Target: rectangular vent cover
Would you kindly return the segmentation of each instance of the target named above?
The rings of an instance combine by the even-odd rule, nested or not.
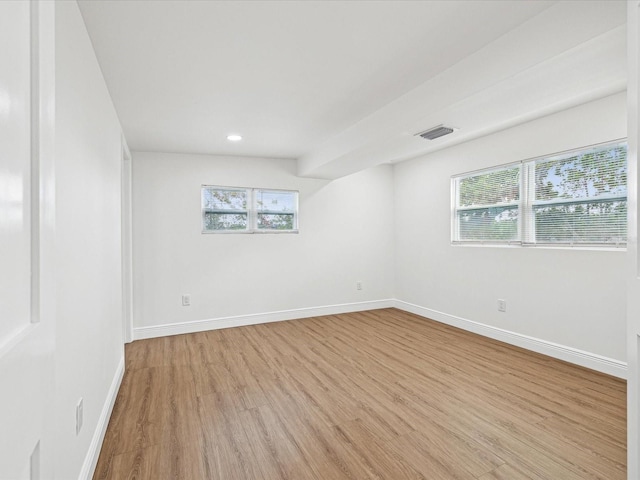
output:
[[[455,130],[449,127],[444,126],[440,126],[436,127],[421,133],[417,134],[419,136],[425,139],[429,140],[433,140],[435,139],[451,133]]]

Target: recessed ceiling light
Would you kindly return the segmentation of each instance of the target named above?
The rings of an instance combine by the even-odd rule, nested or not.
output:
[[[235,142],[242,140],[242,136],[237,134],[231,134],[227,136],[227,140]]]

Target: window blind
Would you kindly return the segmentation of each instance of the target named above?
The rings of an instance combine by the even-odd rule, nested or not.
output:
[[[515,243],[529,246],[542,245],[567,245],[622,246],[626,244],[627,206],[627,150],[625,142],[614,142],[565,153],[457,176],[451,179],[454,193],[453,226],[453,243]]]
[[[257,228],[261,230],[267,229],[272,230],[293,230],[297,228],[295,211],[297,211],[297,192],[277,190],[255,190],[255,200],[256,204],[255,209],[257,213]]]
[[[249,212],[247,207],[249,200],[249,190],[217,187],[207,187],[202,188],[203,229],[210,231],[241,230],[247,230],[249,222]]]
[[[226,187],[203,185],[201,190],[202,224],[202,233],[267,233],[271,232],[280,233],[297,233],[298,223],[298,192],[286,190],[272,190],[252,188]]]
[[[530,221],[524,224],[524,241],[541,244],[602,245],[618,245],[626,243],[627,210],[627,165],[626,144],[619,143],[600,146],[551,158],[534,160],[531,166],[525,166],[529,175],[534,177],[528,181],[533,191],[530,195],[531,199],[528,206]]]
[[[519,220],[520,180],[520,165],[496,169],[477,174],[459,178],[457,182],[457,200],[456,213],[457,239],[461,241],[500,242],[511,242],[519,240],[519,233],[518,224]]]

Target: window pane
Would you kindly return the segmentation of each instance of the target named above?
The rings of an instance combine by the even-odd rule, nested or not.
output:
[[[204,215],[204,229],[208,231],[229,230],[243,230],[247,229],[247,223],[248,215],[245,213],[227,213],[205,212]]]
[[[527,234],[529,242],[577,244],[626,244],[626,226],[627,164],[626,145],[622,143],[600,146],[542,160],[535,161],[535,197],[532,201],[535,222],[530,225],[534,227],[535,235]]]
[[[520,197],[519,186],[520,170],[520,166],[516,166],[485,173],[460,179],[458,190],[458,206],[484,206],[513,203],[518,201]]]
[[[622,244],[626,242],[627,232],[627,201],[614,201],[612,202],[600,202],[571,204],[549,205],[535,207],[536,241],[550,243]]]
[[[247,191],[243,189],[224,189],[205,187],[203,190],[203,208],[207,210],[219,211],[232,210],[247,210]]]
[[[283,230],[294,230],[294,214],[270,214],[258,213],[258,223],[257,225],[258,229]]]
[[[518,206],[514,207],[492,207],[490,208],[458,212],[459,228],[459,240],[466,241],[518,241]]]
[[[295,230],[297,227],[297,192],[293,191],[255,190],[255,196],[257,215],[257,230],[278,230],[282,231],[289,230]]]
[[[617,144],[598,147],[563,156],[536,161],[535,168],[535,200],[546,201],[556,199],[577,199],[596,198],[604,196],[627,196],[627,157],[625,144]]]
[[[278,191],[256,190],[256,202],[258,211],[279,212],[285,212],[294,213],[296,209],[297,199],[297,192],[289,191]]]

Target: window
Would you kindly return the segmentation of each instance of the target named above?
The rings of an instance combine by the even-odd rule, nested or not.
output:
[[[453,243],[512,244],[527,246],[543,245],[574,246],[626,246],[627,204],[627,172],[626,143],[616,142],[547,157],[535,159],[453,177],[452,186],[454,203],[452,237]]]
[[[297,192],[282,191],[274,190],[255,190],[255,209],[257,216],[256,228],[260,230],[267,230],[290,231],[296,229],[297,201]]]
[[[456,239],[462,241],[491,241],[510,242],[519,240],[518,226],[520,201],[520,165],[492,170],[470,176],[456,179],[457,195],[457,204],[456,213],[458,229]]]
[[[212,186],[202,185],[202,211],[203,233],[229,233],[286,232],[293,233],[297,232],[297,216],[298,192],[294,191],[245,188]]]
[[[250,195],[250,189],[238,189],[204,186],[202,192],[203,231],[247,231],[249,224],[249,213],[248,206]]]

